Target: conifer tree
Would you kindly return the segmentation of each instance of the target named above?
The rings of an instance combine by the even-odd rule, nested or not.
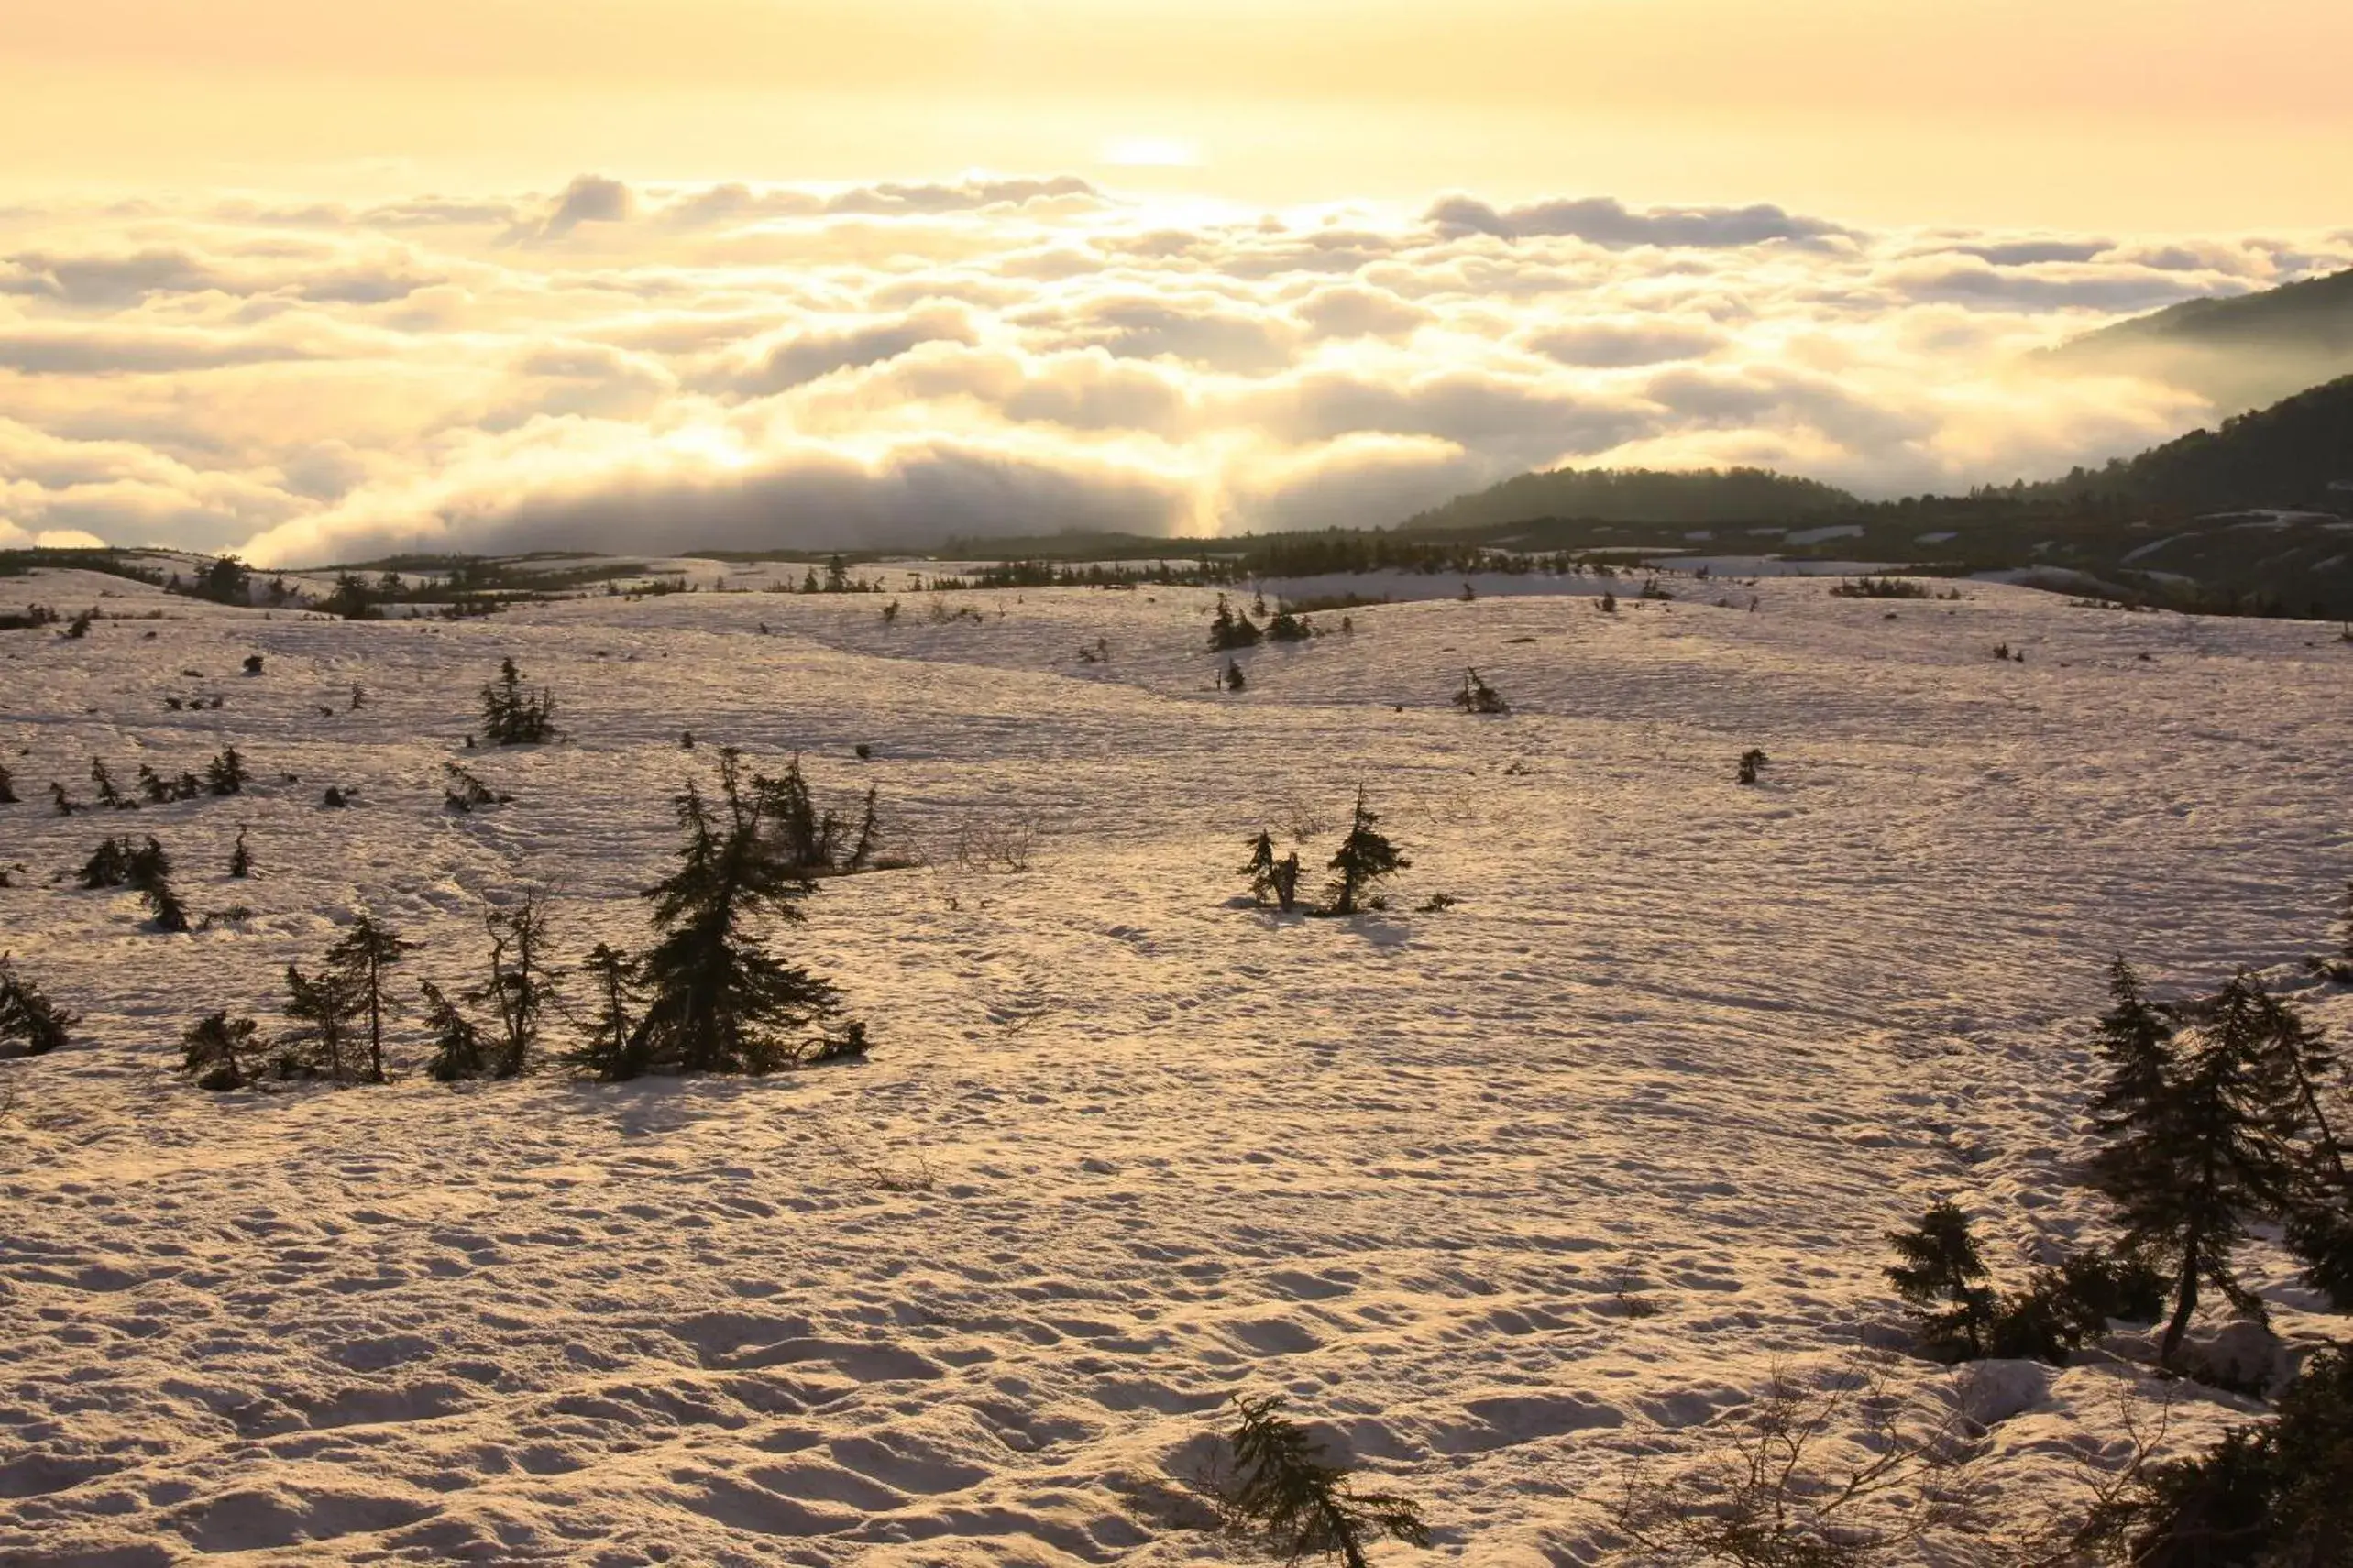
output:
[[[346,975],[331,967],[312,977],[290,962],[285,972],[289,996],[283,1010],[295,1026],[282,1040],[281,1073],[327,1077],[336,1083],[349,1082],[353,1068],[351,1054],[360,1002]]]
[[[1505,714],[1510,712],[1510,705],[1501,696],[1481,679],[1475,668],[1466,669],[1463,685],[1452,700],[1454,705],[1467,714]]]
[[[56,815],[62,817],[71,817],[79,808],[61,784],[52,780],[49,787]]]
[[[1209,634],[1209,647],[1212,652],[1224,652],[1258,645],[1264,634],[1247,614],[1236,614],[1225,594],[1218,596]]]
[[[593,983],[596,1003],[586,1043],[566,1055],[568,1063],[588,1069],[608,1082],[638,1077],[646,1065],[637,1053],[641,1043],[630,1015],[639,1000],[640,964],[634,957],[600,942],[590,952],[580,967]]]
[[[1237,663],[1229,658],[1221,679],[1226,689],[1230,692],[1238,693],[1246,689],[1248,682],[1246,674]]]
[[[18,804],[19,798],[14,788],[14,776],[5,765],[0,765],[0,805],[8,805]]]
[[[243,760],[234,746],[229,746],[214,759],[206,767],[206,783],[211,794],[216,796],[228,796],[241,794],[248,779]]]
[[[555,702],[548,689],[526,690],[512,657],[502,659],[500,676],[481,689],[485,735],[497,744],[507,745],[544,742],[556,736],[553,718]]]
[[[1762,749],[1751,748],[1743,752],[1739,762],[1735,781],[1743,785],[1754,785],[1759,782],[1761,770],[1769,760]]]
[[[674,1062],[685,1071],[764,1072],[787,1064],[796,1052],[782,1032],[838,1013],[838,996],[829,982],[770,956],[751,933],[750,923],[764,914],[791,924],[804,919],[797,903],[813,891],[763,829],[759,803],[742,785],[738,752],[721,751],[721,801],[714,811],[692,783],[675,799],[682,836],[679,870],[647,892],[660,938],[643,962],[651,999],[632,1036],[632,1051],[644,1063]]]
[[[136,804],[125,796],[114,782],[108,770],[101,760],[93,758],[90,763],[90,776],[93,784],[98,802],[103,806],[118,810],[130,808]]]
[[[850,853],[842,863],[845,869],[853,872],[866,870],[881,846],[882,837],[878,816],[878,786],[870,786],[863,799],[860,820]]]
[[[426,1074],[437,1081],[450,1082],[484,1076],[489,1055],[478,1028],[432,981],[420,981],[420,990],[424,1004],[426,1026],[434,1037],[434,1048],[426,1064]]]
[[[469,995],[468,1001],[490,1003],[499,1023],[499,1050],[490,1065],[494,1076],[503,1079],[520,1076],[528,1069],[530,1055],[539,1035],[542,1018],[556,998],[555,972],[543,956],[548,920],[545,900],[535,893],[514,909],[489,912],[484,919],[491,945],[489,985]]]
[[[1294,909],[1301,867],[1298,853],[1294,850],[1286,854],[1273,868],[1273,887],[1279,908],[1286,913]]]
[[[126,861],[126,883],[144,896],[157,928],[168,932],[186,932],[191,927],[185,905],[170,885],[170,863],[165,850],[157,839],[149,835],[142,846],[131,850]]]
[[[826,833],[796,754],[789,760],[783,777],[775,779],[755,774],[752,781],[759,809],[784,864],[799,872],[830,869]]]
[[[137,781],[143,796],[149,804],[162,804],[173,798],[170,785],[148,764],[142,763],[137,767]]]
[[[2280,1138],[2280,1108],[2292,1092],[2282,1077],[2257,990],[2243,973],[2194,1009],[2195,1023],[2155,1047],[2146,1009],[2125,970],[2117,979],[2117,1007],[2102,1025],[2102,1050],[2115,1064],[2109,1083],[2095,1103],[2095,1123],[2111,1141],[2091,1162],[2092,1183],[2117,1206],[2125,1227],[2124,1251],[2165,1262],[2174,1274],[2175,1309],[2161,1341],[2160,1362],[2172,1366],[2204,1286],[2209,1283],[2242,1311],[2261,1320],[2262,1303],[2238,1282],[2232,1257],[2251,1220],[2278,1211],[2290,1194],[2293,1170]]]
[[[401,938],[364,913],[355,922],[349,932],[327,950],[326,968],[350,999],[355,1034],[363,1023],[368,1057],[366,1082],[386,1083],[383,1051],[383,1020],[398,1008],[386,985],[386,970],[405,960],[405,955],[421,945]]]
[[[1253,903],[1263,907],[1275,892],[1277,861],[1271,834],[1264,828],[1249,842],[1250,857],[1241,872],[1249,879]]]
[[[1348,1467],[1330,1463],[1304,1427],[1280,1415],[1281,1395],[1236,1398],[1239,1424],[1230,1439],[1238,1472],[1231,1501],[1237,1512],[1262,1530],[1272,1552],[1292,1564],[1310,1555],[1335,1556],[1347,1568],[1369,1568],[1366,1541],[1388,1537],[1426,1549],[1432,1541],[1417,1504],[1393,1494],[1357,1494],[1350,1484]]]
[[[6,952],[0,952],[0,1047],[14,1047],[5,1054],[43,1055],[70,1044],[70,1032],[80,1017],[56,1005],[34,981],[16,971]]]
[[[1373,883],[1399,870],[1409,869],[1411,862],[1401,855],[1390,840],[1377,831],[1378,816],[1369,809],[1360,785],[1349,833],[1327,866],[1337,874],[1328,887],[1329,913],[1344,917],[1358,913],[1359,899]]]
[[[1883,1271],[1920,1323],[1923,1348],[1952,1359],[1973,1358],[1985,1354],[1986,1335],[1996,1314],[1996,1296],[1987,1282],[1989,1275],[1965,1216],[1948,1200],[1938,1200],[1911,1230],[1886,1233],[1901,1261]]]
[[[232,1018],[225,1011],[218,1011],[190,1025],[182,1031],[183,1057],[181,1070],[195,1078],[199,1088],[222,1092],[246,1087],[258,1077],[262,1051],[256,1021],[249,1017]]]
[[[234,879],[245,879],[250,877],[252,871],[252,861],[247,843],[247,829],[240,826],[233,849],[228,866],[228,874]]]
[[[129,881],[131,847],[127,839],[110,837],[102,840],[76,874],[85,890],[121,886]]]

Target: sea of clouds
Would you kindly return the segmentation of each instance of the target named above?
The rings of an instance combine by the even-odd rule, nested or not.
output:
[[[265,565],[311,565],[414,549],[643,551],[937,541],[953,535],[1094,528],[1164,532],[1383,523],[1523,469],[1556,466],[1769,465],[1882,495],[2047,475],[2134,450],[2213,417],[2197,395],[2148,379],[2057,376],[2030,355],[2097,324],[2198,295],[2240,293],[2353,264],[2353,233],[2195,238],[1857,229],[1769,206],[1643,209],[1596,198],[1499,204],[1452,193],[1412,210],[1348,205],[1268,214],[1215,203],[1130,199],[1073,176],[837,187],[640,186],[587,175],[544,197],[433,196],[371,205],[222,198],[0,207],[0,544],[101,541],[238,550]]]

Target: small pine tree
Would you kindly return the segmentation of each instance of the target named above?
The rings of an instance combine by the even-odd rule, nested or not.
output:
[[[1230,1500],[1237,1513],[1261,1530],[1272,1552],[1293,1564],[1311,1555],[1336,1557],[1347,1568],[1369,1568],[1366,1541],[1386,1537],[1427,1549],[1432,1541],[1417,1504],[1393,1494],[1355,1492],[1347,1466],[1330,1463],[1304,1427],[1281,1416],[1281,1396],[1236,1398],[1239,1424],[1229,1438],[1237,1467],[1237,1485]]]
[[[1211,652],[1224,652],[1258,645],[1264,634],[1247,614],[1237,615],[1225,594],[1218,596],[1209,634],[1209,647]]]
[[[354,1028],[364,1021],[368,1055],[365,1082],[382,1083],[389,1080],[383,1065],[383,1020],[399,1009],[386,984],[386,971],[405,960],[405,955],[421,945],[403,939],[363,913],[347,934],[327,950],[326,969],[351,1001]]]
[[[169,883],[171,866],[166,851],[157,839],[149,835],[143,845],[129,851],[126,861],[126,883],[145,898],[157,928],[166,932],[186,932],[192,925],[184,905]]]
[[[354,1033],[361,1004],[346,976],[331,967],[314,976],[305,975],[296,965],[289,964],[285,972],[289,996],[283,1010],[295,1026],[280,1041],[279,1069],[281,1076],[324,1076],[337,1083],[351,1081]]]
[[[76,873],[81,885],[86,889],[99,889],[121,886],[129,881],[131,847],[127,839],[109,837],[100,843]]]
[[[2214,996],[2183,1011],[2195,1022],[2163,1043],[2164,1059],[2149,1077],[2156,1057],[2134,1032],[2133,996],[2118,996],[2117,1049],[2122,1060],[2095,1104],[2095,1124],[2111,1141],[2091,1162],[2092,1183],[2119,1210],[2127,1253],[2170,1261],[2175,1276],[2175,1308],[2160,1343],[2160,1363],[2172,1366],[2205,1284],[2210,1284],[2243,1313],[2263,1320],[2263,1303],[2238,1280],[2231,1258],[2252,1220],[2279,1211],[2293,1190],[2293,1167],[2278,1135],[2278,1110],[2288,1096],[2257,989],[2243,972]],[[2110,1031],[2103,1019],[2103,1052],[2106,1055]]]
[[[1901,1260],[1883,1271],[1920,1323],[1922,1346],[1932,1354],[1955,1361],[1982,1355],[1995,1312],[1996,1294],[1985,1282],[1990,1277],[1965,1216],[1947,1199],[1933,1203],[1911,1230],[1887,1232],[1887,1238]]]
[[[801,873],[831,870],[822,822],[796,755],[790,759],[784,775],[776,780],[755,774],[751,783],[769,833],[785,864]]]
[[[93,758],[90,763],[90,776],[93,784],[98,802],[103,806],[118,810],[130,808],[137,804],[125,796],[114,782],[108,770],[101,760]]]
[[[1241,872],[1249,880],[1252,900],[1255,905],[1264,906],[1275,891],[1277,861],[1270,832],[1263,828],[1248,844],[1250,857]]]
[[[247,843],[247,829],[240,826],[233,848],[228,867],[228,874],[234,879],[247,879],[252,874],[252,861]]]
[[[207,765],[205,778],[210,793],[216,796],[242,795],[248,777],[243,760],[234,746],[229,746]]]
[[[871,785],[864,796],[859,823],[851,850],[842,863],[844,869],[853,872],[866,870],[880,850],[883,839],[878,816],[878,787]]]
[[[1466,669],[1463,685],[1452,700],[1454,705],[1467,714],[1507,714],[1511,711],[1509,703],[1497,692],[1484,682],[1475,669]]]
[[[1602,613],[1615,614],[1618,609],[1618,603],[1612,591],[1605,590],[1599,602],[1598,607]]]
[[[1751,748],[1743,752],[1740,760],[1736,778],[1738,784],[1744,785],[1754,785],[1759,782],[1761,769],[1770,761],[1761,749]]]
[[[234,1017],[220,1010],[188,1025],[182,1032],[183,1056],[181,1070],[194,1078],[199,1088],[222,1092],[247,1087],[258,1077],[262,1051],[256,1021],[249,1017]]]
[[[137,767],[137,781],[142,795],[148,804],[163,804],[174,798],[170,785],[148,764],[142,763]]]
[[[14,776],[5,765],[0,765],[0,805],[18,804],[19,798],[14,788]]]
[[[640,1001],[641,968],[635,957],[599,942],[580,967],[593,983],[597,1000],[586,1043],[565,1056],[568,1063],[589,1069],[608,1082],[639,1077],[647,1065],[638,1055],[639,1041],[630,1012]]]
[[[98,614],[93,606],[74,617],[60,635],[68,640],[80,640],[87,636]]]
[[[1358,913],[1360,899],[1374,883],[1398,871],[1410,868],[1412,862],[1402,856],[1389,840],[1376,830],[1379,817],[1369,809],[1360,785],[1349,833],[1327,866],[1337,874],[1329,885],[1330,914],[1345,917]]]
[[[483,1077],[490,1056],[478,1028],[432,981],[420,981],[426,1025],[434,1041],[434,1049],[424,1069],[435,1081],[449,1082]]]
[[[1246,674],[1235,661],[1228,659],[1222,679],[1225,689],[1230,692],[1238,693],[1246,689],[1248,684]]]
[[[70,817],[81,808],[71,798],[61,784],[53,780],[49,787],[52,797],[56,816]]]
[[[481,688],[485,735],[497,744],[509,745],[543,742],[554,739],[556,733],[553,719],[556,703],[546,687],[527,692],[515,662],[510,657],[503,659],[499,678]]]
[[[56,1005],[35,982],[17,972],[6,952],[0,952],[0,1047],[9,1047],[4,1054],[35,1056],[49,1053],[70,1043],[70,1032],[80,1017]]]
[[[739,753],[725,748],[721,753],[720,810],[713,811],[692,783],[674,800],[682,834],[679,870],[647,892],[661,937],[643,962],[650,1001],[632,1037],[636,1059],[648,1064],[670,1062],[689,1072],[765,1072],[787,1064],[797,1052],[782,1032],[838,1013],[838,996],[830,983],[771,956],[749,933],[749,921],[764,914],[794,924],[805,918],[797,904],[813,891],[764,831],[758,803],[741,780]]]

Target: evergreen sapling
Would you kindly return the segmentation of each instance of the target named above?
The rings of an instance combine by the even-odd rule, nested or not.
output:
[[[1368,807],[1363,788],[1359,787],[1349,832],[1326,868],[1337,874],[1328,886],[1329,914],[1339,916],[1354,916],[1372,885],[1398,871],[1410,868],[1412,862],[1400,854],[1389,839],[1377,831],[1378,816]]]

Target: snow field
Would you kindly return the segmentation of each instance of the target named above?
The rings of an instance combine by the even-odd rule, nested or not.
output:
[[[2073,1175],[2100,966],[2116,950],[2182,985],[2315,951],[2353,859],[2341,718],[2352,652],[2312,625],[2106,613],[1994,585],[1958,604],[1829,599],[1822,583],[1784,578],[1599,614],[1598,586],[1352,609],[1356,635],[1246,652],[1247,693],[1213,693],[1204,592],[1050,590],[946,596],[984,618],[935,623],[928,601],[757,594],[584,598],[462,623],[339,623],[126,592],[87,639],[0,633],[0,751],[25,803],[0,808],[0,946],[84,1021],[71,1049],[0,1067],[16,1090],[0,1171],[0,1559],[10,1563],[1179,1563],[1240,1556],[1182,1498],[1228,1394],[1281,1389],[1389,1484],[1425,1501],[1442,1556],[1476,1563],[1598,1563],[1611,1548],[1600,1509],[1627,1455],[1689,1450],[1783,1365],[1822,1369],[1895,1335],[1882,1233],[1948,1193],[1976,1216],[2007,1272],[2099,1229]],[[485,904],[552,888],[561,948],[643,944],[642,889],[669,864],[668,795],[725,742],[770,769],[797,750],[822,800],[847,808],[868,784],[926,868],[828,882],[778,945],[839,983],[877,1042],[870,1062],[757,1081],[525,1082],[206,1096],[171,1074],[181,1025],[222,1006],[273,1022],[285,963],[311,963],[363,907],[424,944],[406,980],[475,981]],[[1904,1369],[1924,1389],[1999,1385],[1993,1464],[2022,1510],[2063,1501],[2078,1455],[2114,1442],[2128,1369],[2102,1358],[2062,1371]],[[1384,914],[1325,922],[1236,908],[1245,839],[1263,823],[1320,869],[1359,782],[1412,861]],[[135,897],[49,882],[118,832],[162,839],[193,910],[253,912],[179,938],[144,929]],[[88,758],[176,774],[234,741],[259,781],[251,795],[56,818],[47,781],[88,800]],[[569,745],[466,751],[478,688],[507,654],[557,695]],[[1027,870],[956,866],[945,851],[961,827],[1036,836]],[[447,760],[517,799],[467,817],[441,809]],[[2327,1332],[2278,1259],[2258,1260],[2291,1337]],[[1445,706],[1469,663],[1513,703],[1510,718],[1470,719]],[[2173,1414],[2193,1442],[2245,1409],[2201,1393]],[[32,581],[22,594],[72,613],[95,584]],[[1731,783],[1748,745],[1771,756],[1758,789]],[[261,875],[225,876],[242,825]],[[167,713],[160,696],[203,691],[222,709]],[[395,1063],[423,1054],[411,1016]]]

